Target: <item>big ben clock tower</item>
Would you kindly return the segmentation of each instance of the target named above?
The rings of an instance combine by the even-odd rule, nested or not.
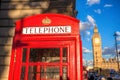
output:
[[[93,53],[93,66],[94,68],[97,67],[101,68],[102,63],[101,65],[102,61],[102,54],[101,43],[101,39],[100,35],[98,31],[98,29],[95,25],[94,27],[94,32],[92,37],[92,41]]]

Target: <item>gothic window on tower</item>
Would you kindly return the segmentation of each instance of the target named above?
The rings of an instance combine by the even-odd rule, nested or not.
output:
[[[98,59],[95,61],[98,62]]]
[[[95,53],[96,55],[97,57],[97,52]]]

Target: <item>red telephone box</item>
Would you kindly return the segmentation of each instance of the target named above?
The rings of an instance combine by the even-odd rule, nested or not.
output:
[[[9,79],[7,80],[82,80],[82,52],[81,41],[79,31],[79,20],[76,19],[71,17],[59,14],[41,14],[37,15],[25,18],[16,22],[15,36],[14,37],[12,50],[10,68]]]

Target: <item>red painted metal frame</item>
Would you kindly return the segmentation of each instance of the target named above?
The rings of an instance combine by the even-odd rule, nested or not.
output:
[[[7,80],[19,80],[20,78],[20,70],[22,63],[22,48],[27,47],[25,48],[42,47],[59,47],[68,46],[68,74],[69,80],[82,80],[82,71],[83,73],[82,67],[83,69],[82,60],[82,43],[80,38],[79,29],[79,20],[76,19],[71,17],[59,14],[39,14],[41,15],[30,16],[32,17],[25,18],[16,22],[15,36],[14,37],[12,50],[10,66],[9,79]],[[36,35],[30,34],[32,35],[26,35],[22,34],[22,28],[25,27],[32,27],[35,26],[48,26],[46,27],[53,26],[71,26],[72,31],[71,32],[70,34],[48,34]],[[51,21],[52,22],[48,25],[43,24],[42,21],[46,17],[50,19]],[[27,80],[27,76],[26,79],[24,80]],[[59,63],[62,64],[62,62]]]

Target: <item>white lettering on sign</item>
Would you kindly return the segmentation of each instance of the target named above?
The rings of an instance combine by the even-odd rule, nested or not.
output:
[[[66,34],[71,33],[71,26],[52,26],[54,27],[50,26],[52,27],[27,27],[23,28],[22,33],[23,34]]]

